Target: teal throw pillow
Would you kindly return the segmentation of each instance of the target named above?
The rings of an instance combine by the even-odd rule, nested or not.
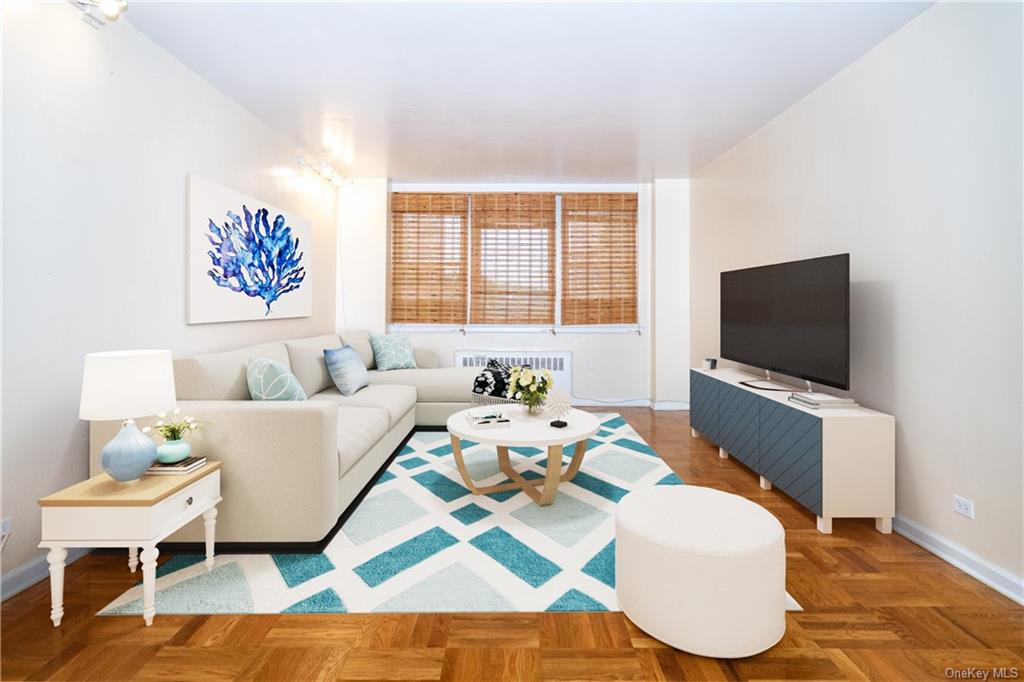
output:
[[[340,393],[345,396],[352,396],[360,389],[368,385],[368,373],[359,354],[351,347],[346,345],[340,348],[323,350],[327,368],[334,383]]]
[[[398,369],[404,369],[417,368],[410,339],[408,335],[402,334],[390,334],[380,335],[370,334],[370,340],[377,369],[383,371]]]
[[[297,379],[282,362],[261,358],[253,358],[248,362],[246,376],[250,394],[253,400],[297,401],[306,399],[307,397]]]

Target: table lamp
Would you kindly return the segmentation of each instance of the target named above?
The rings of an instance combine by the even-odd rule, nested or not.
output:
[[[128,482],[138,480],[156,459],[156,446],[153,440],[142,433],[132,419],[172,411],[176,402],[171,356],[167,350],[132,350],[86,354],[79,415],[81,419],[95,421],[124,420],[121,430],[102,450],[101,463],[103,470],[117,481]]]

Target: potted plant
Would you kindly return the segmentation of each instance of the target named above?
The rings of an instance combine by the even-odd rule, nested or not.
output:
[[[167,413],[159,413],[159,419],[153,429],[163,437],[165,442],[157,447],[157,460],[162,463],[170,464],[185,460],[191,453],[191,445],[183,437],[188,433],[200,429],[200,423],[191,416],[185,416],[177,421],[168,419]],[[180,408],[174,410],[173,416],[180,415]],[[147,428],[143,430],[147,433],[151,430]]]
[[[553,376],[550,370],[535,371],[528,367],[515,366],[511,370],[507,397],[519,401],[527,410],[529,414],[534,415],[539,414],[542,410],[549,391],[553,385]]]

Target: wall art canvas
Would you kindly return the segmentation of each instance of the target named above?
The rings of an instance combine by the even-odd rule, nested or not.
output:
[[[188,323],[193,324],[234,321],[307,317],[312,315],[312,227],[308,220],[190,173],[188,182]]]

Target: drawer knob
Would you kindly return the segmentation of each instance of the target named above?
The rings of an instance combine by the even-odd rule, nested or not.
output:
[[[193,504],[193,498],[194,497],[190,496],[186,499],[186,505],[189,506]]]

